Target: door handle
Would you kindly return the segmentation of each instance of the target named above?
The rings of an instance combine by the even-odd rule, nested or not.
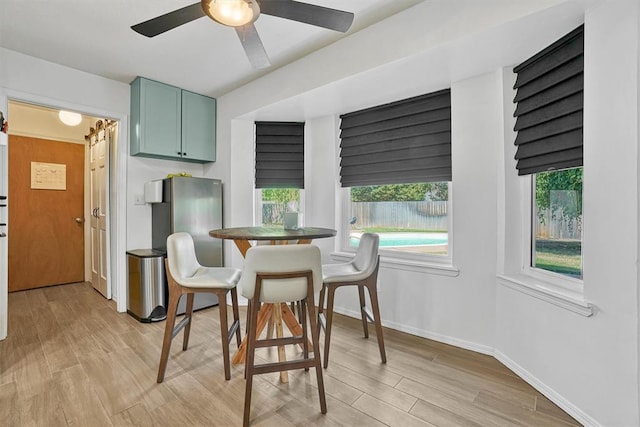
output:
[[[8,235],[4,232],[0,232],[0,238],[6,237]]]
[[[82,224],[84,222],[83,218],[79,217],[76,217],[75,220],[78,224]]]

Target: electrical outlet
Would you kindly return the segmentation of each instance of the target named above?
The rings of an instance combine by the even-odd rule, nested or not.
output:
[[[134,200],[134,204],[137,205],[143,205],[145,204],[144,195],[135,195]]]

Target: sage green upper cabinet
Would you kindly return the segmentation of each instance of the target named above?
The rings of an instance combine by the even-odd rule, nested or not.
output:
[[[208,97],[184,90],[182,90],[182,158],[195,159],[206,161],[215,161],[216,109],[216,100]]]
[[[131,132],[130,155],[137,156],[170,159],[201,163],[215,161],[216,103],[215,99],[183,90],[179,88],[140,77],[137,77],[131,84]]]

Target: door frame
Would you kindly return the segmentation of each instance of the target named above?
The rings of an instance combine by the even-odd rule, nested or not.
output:
[[[110,210],[109,214],[110,222],[110,246],[109,250],[110,262],[108,273],[108,287],[113,291],[115,282],[115,291],[111,294],[117,296],[116,303],[117,312],[126,312],[126,188],[127,148],[129,144],[129,124],[127,112],[106,111],[99,106],[87,105],[82,105],[60,99],[46,97],[0,87],[0,111],[6,112],[8,116],[8,101],[11,100],[35,104],[58,109],[77,111],[89,116],[109,118],[118,122],[119,129],[116,144],[110,144],[110,154],[115,160],[109,163],[116,169],[110,168],[110,173],[113,177],[115,185],[110,186]],[[5,339],[7,335],[8,307],[8,250],[0,251],[0,298],[0,340]],[[3,184],[0,191],[8,192],[8,168],[0,168],[3,175],[1,179]],[[9,223],[7,229],[7,237],[1,244],[8,249],[8,240],[11,235]],[[10,117],[6,118],[10,126]],[[117,191],[117,189],[125,189],[125,191]],[[2,160],[7,162],[8,167],[8,158]],[[10,209],[10,199],[7,207]]]

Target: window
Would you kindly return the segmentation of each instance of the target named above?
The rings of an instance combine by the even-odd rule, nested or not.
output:
[[[519,177],[517,186],[507,177],[506,205],[501,219],[505,224],[505,238],[498,247],[504,258],[502,274],[497,274],[499,284],[584,316],[593,315],[593,307],[584,297],[582,242],[583,211],[582,207],[584,74],[584,27],[582,25],[512,69],[516,75],[514,104],[516,160],[516,169]],[[518,211],[523,215],[511,215]]]
[[[576,278],[582,279],[582,167],[564,170],[538,173],[533,176],[533,225],[531,266],[540,269]]]
[[[283,226],[284,222],[284,212],[298,212],[302,210],[302,199],[303,191],[297,188],[264,188],[257,191],[257,207],[258,217],[256,223],[266,226]]]
[[[400,184],[350,187],[350,211],[348,245],[352,248],[358,247],[360,235],[365,232],[374,232],[380,235],[380,251],[387,251],[444,256],[448,256],[448,232],[449,228],[448,205],[449,186],[447,182],[432,182],[426,183]]]
[[[346,248],[357,247],[359,236],[364,232],[377,232],[380,236],[380,250],[395,255],[402,253],[402,258],[431,255],[449,258],[448,234],[450,227],[449,183],[451,179],[451,97],[449,89],[434,92],[342,115],[341,119],[340,186],[350,189],[345,200],[346,211],[344,240]]]
[[[514,68],[517,77],[514,87],[517,91],[514,101],[517,105],[514,115],[517,119],[514,128],[517,133],[515,144],[518,175],[532,175],[531,256],[529,265],[535,270],[541,270],[576,279],[582,279],[582,185],[583,139],[584,43],[584,26],[580,26]]]
[[[303,206],[302,200],[304,184],[304,123],[296,122],[256,122],[255,173],[256,203],[255,223],[267,226],[284,226],[284,212],[299,212]]]

